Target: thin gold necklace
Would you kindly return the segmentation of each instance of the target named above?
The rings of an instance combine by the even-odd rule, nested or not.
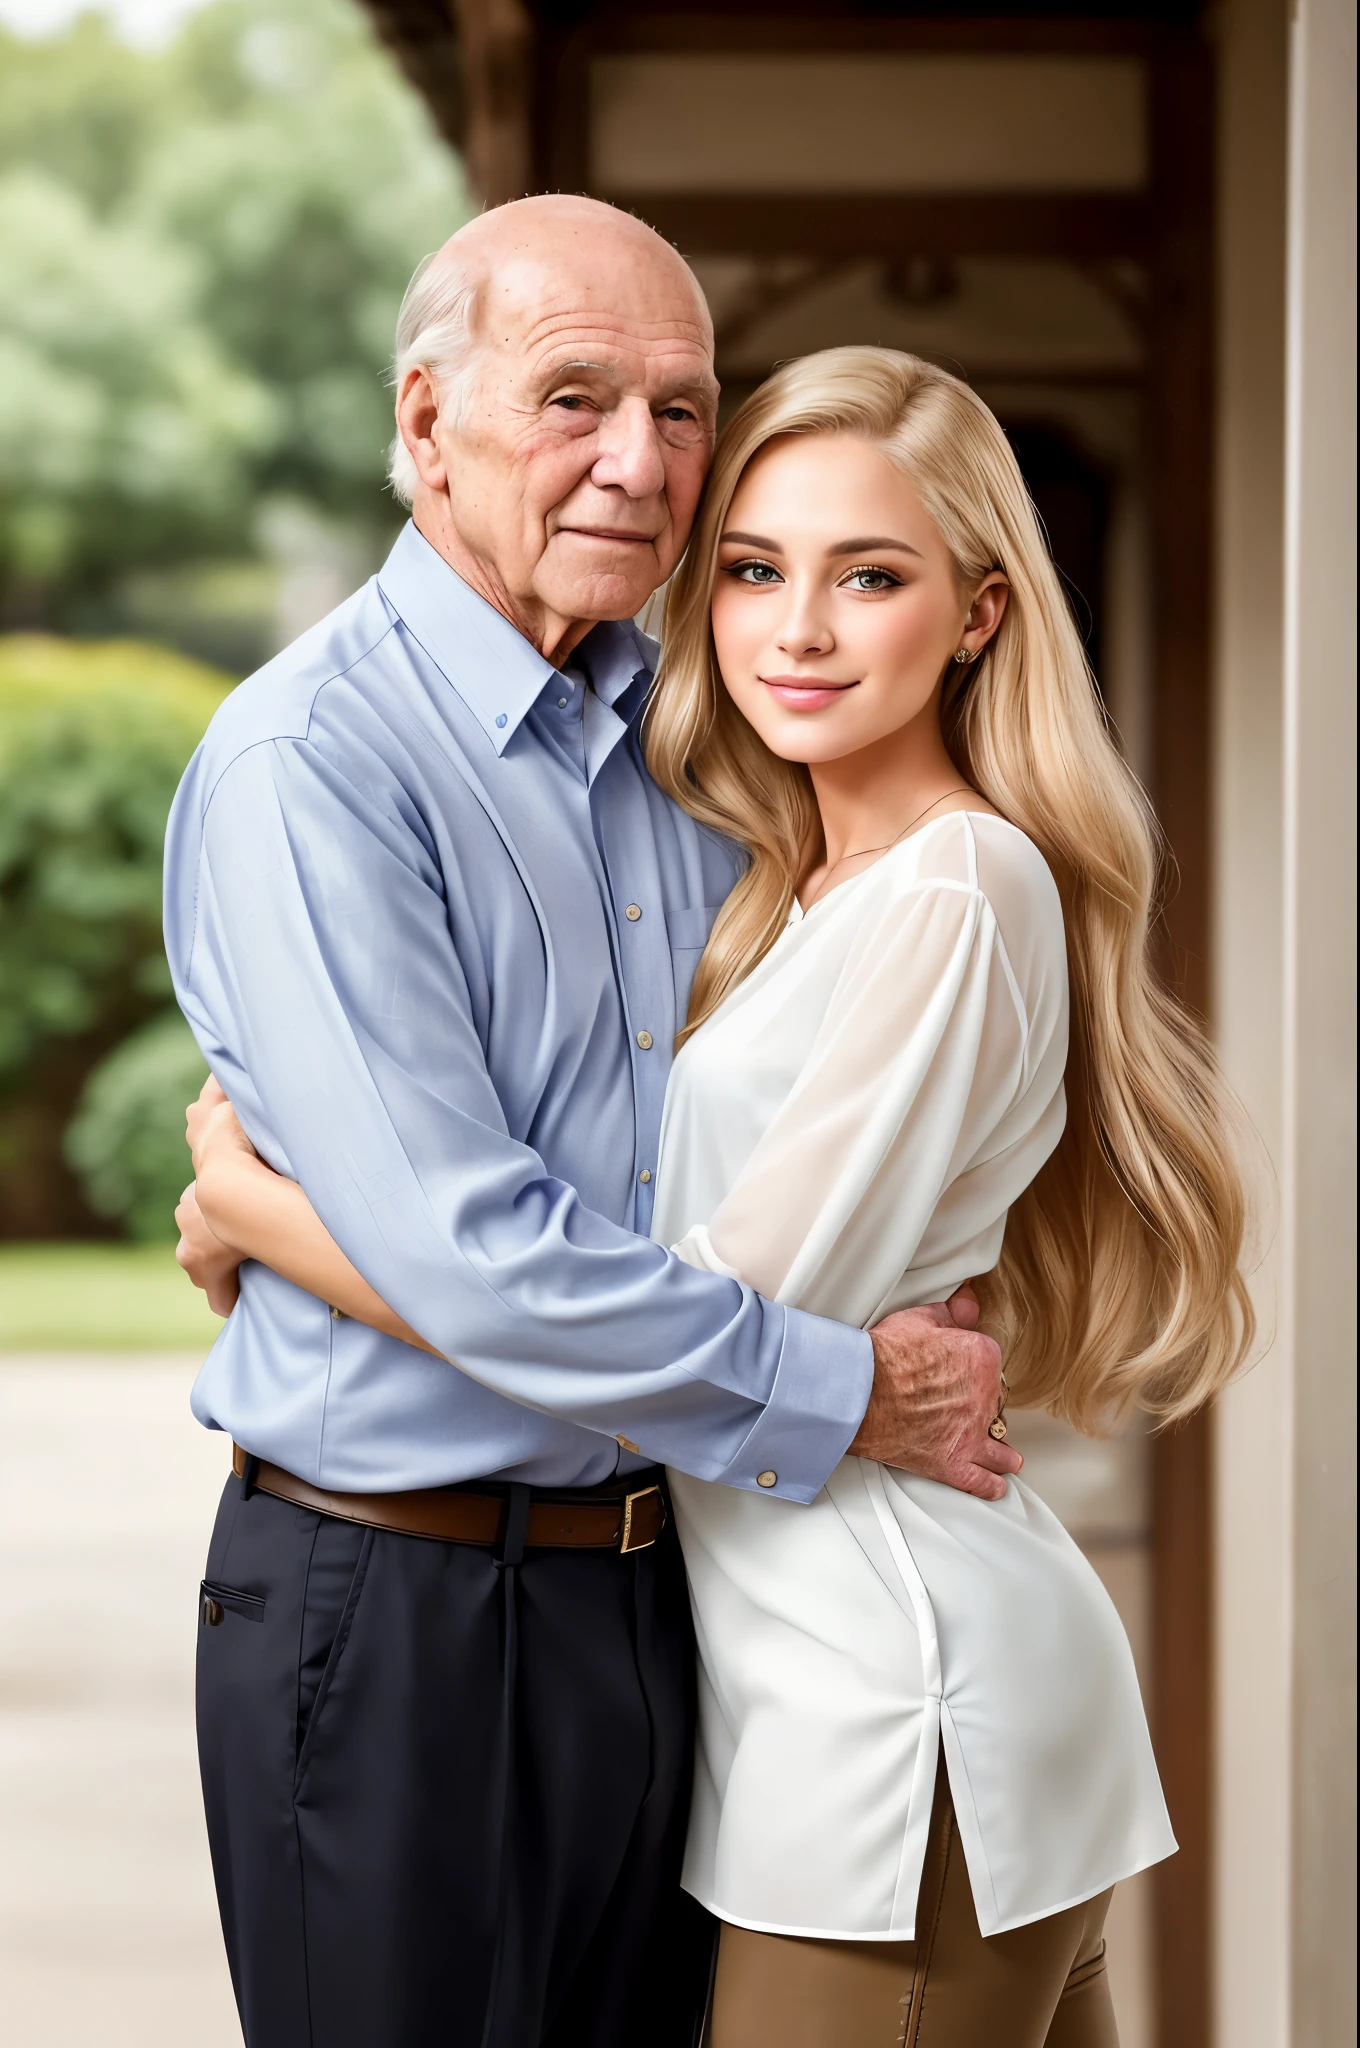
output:
[[[932,811],[954,794],[972,794],[968,786],[959,786],[946,792],[909,821],[893,839],[881,845],[847,852],[826,868],[821,884],[806,909],[810,910],[825,892],[826,883],[834,872],[847,861],[890,850]]]

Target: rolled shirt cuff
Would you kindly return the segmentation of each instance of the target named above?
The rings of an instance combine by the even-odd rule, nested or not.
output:
[[[872,1342],[867,1332],[787,1307],[780,1357],[770,1397],[728,1468],[715,1476],[720,1483],[810,1504],[848,1449],[862,1421],[872,1387],[874,1368]]]

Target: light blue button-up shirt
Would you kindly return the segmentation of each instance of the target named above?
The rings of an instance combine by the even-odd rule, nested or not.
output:
[[[683,814],[648,778],[637,730],[656,650],[631,624],[595,627],[562,675],[407,525],[379,576],[233,694],[216,716],[178,791],[167,838],[166,934],[177,996],[210,1064],[263,1157],[299,1182],[359,1272],[451,1365],[344,1318],[259,1264],[243,1267],[241,1297],[194,1386],[194,1413],[256,1453],[328,1489],[397,1490],[490,1476],[547,1485],[590,1485],[659,1460],[704,1477],[810,1500],[845,1451],[868,1401],[873,1356],[865,1334],[772,1304],[732,1279],[694,1270],[646,1237],[670,1047],[713,916],[739,870],[735,850]]]

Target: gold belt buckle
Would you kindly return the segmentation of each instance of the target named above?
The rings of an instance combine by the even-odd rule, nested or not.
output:
[[[637,1542],[632,1541],[632,1525],[635,1505],[652,1495],[660,1496],[661,1490],[657,1483],[625,1496],[623,1526],[620,1544],[620,1554],[638,1552],[654,1545],[656,1536]]]

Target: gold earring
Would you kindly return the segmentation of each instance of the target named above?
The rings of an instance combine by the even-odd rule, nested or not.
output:
[[[971,651],[964,647],[960,647],[955,653],[953,659],[960,664],[964,664],[970,661],[973,657]]]

